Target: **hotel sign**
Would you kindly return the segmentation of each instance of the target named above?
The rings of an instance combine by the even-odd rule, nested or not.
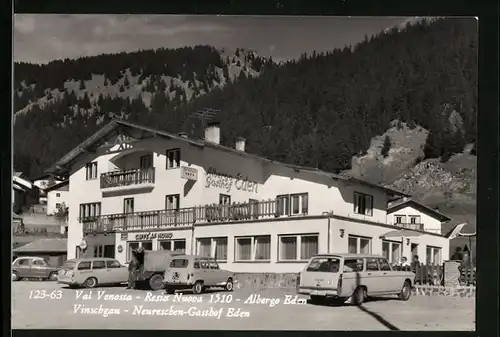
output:
[[[189,180],[197,181],[198,175],[198,169],[189,167],[183,166],[181,168],[181,178]]]
[[[173,233],[169,232],[164,233],[158,232],[147,232],[149,233],[144,233],[136,234],[135,236],[135,240],[143,240],[162,239],[169,239],[173,237]]]

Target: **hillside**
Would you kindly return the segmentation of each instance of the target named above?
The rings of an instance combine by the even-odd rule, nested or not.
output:
[[[373,137],[384,134],[391,127],[391,121],[399,120],[413,130],[418,125],[427,132],[427,137],[418,136],[425,144],[419,155],[422,160],[441,157],[444,162],[463,150],[466,144],[475,144],[477,104],[477,21],[473,19],[441,19],[431,22],[412,23],[405,28],[397,27],[351,47],[303,56],[299,59],[278,64],[247,51],[231,53],[204,46],[174,50],[144,51],[64,61],[38,66],[20,64],[15,67],[15,86],[22,95],[18,97],[15,127],[15,168],[36,176],[79,142],[96,130],[99,124],[116,116],[175,132],[186,131],[193,137],[201,135],[199,122],[188,117],[189,113],[205,108],[220,109],[216,118],[221,122],[223,144],[231,144],[236,136],[246,137],[248,151],[281,161],[317,167],[334,172],[351,169],[352,157],[366,155]],[[411,169],[414,163],[405,160],[400,170]]]

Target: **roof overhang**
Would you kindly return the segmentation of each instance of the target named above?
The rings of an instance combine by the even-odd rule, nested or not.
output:
[[[428,214],[432,216],[441,222],[447,222],[451,220],[451,218],[430,207],[419,202],[413,199],[405,200],[398,202],[391,206],[387,208],[387,214],[391,214],[409,205],[410,205],[416,209]]]
[[[403,229],[399,230],[392,230],[380,236],[381,239],[407,238],[412,237],[419,237],[423,235],[424,233],[417,231],[410,230],[406,229]]]
[[[17,176],[13,176],[13,182],[14,182],[28,189],[32,189],[32,183],[28,181]]]

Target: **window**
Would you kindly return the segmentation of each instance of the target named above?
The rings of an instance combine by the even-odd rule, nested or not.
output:
[[[133,251],[131,250],[135,250],[140,247],[141,247],[145,250],[152,250],[152,241],[131,241],[133,242],[128,242],[127,251],[127,261],[129,261],[132,257],[131,252]]]
[[[279,236],[279,260],[306,260],[318,253],[318,234],[309,234],[307,235],[287,235]]]
[[[38,259],[37,259],[33,261],[33,265],[36,266],[46,266],[47,264],[44,260]]]
[[[404,215],[395,215],[394,218],[395,219],[394,222],[396,224],[402,224],[406,223],[406,216]]]
[[[96,217],[101,215],[101,202],[96,202],[98,203],[94,203],[80,204],[80,219],[83,219],[91,217]]]
[[[208,260],[209,268],[212,269],[219,269],[219,266],[215,260],[211,259]]]
[[[172,241],[170,240],[166,240],[164,241],[160,241],[158,242],[159,246],[159,250],[164,250],[171,251],[172,249]]]
[[[133,213],[134,211],[134,198],[126,198],[124,199],[123,208],[123,213],[127,214],[128,213]]]
[[[21,259],[17,261],[15,265],[24,266],[29,266],[31,261],[31,259]]]
[[[161,250],[165,250],[172,251],[176,253],[185,253],[186,241],[185,239],[179,239],[177,240],[159,240],[158,243],[158,249]]]
[[[382,247],[383,255],[389,262],[394,263],[398,262],[401,256],[401,243],[399,242],[383,241],[382,243]]]
[[[419,224],[421,223],[420,218],[421,220],[420,216],[416,215],[411,215],[409,216],[410,220],[410,224]]]
[[[77,269],[80,270],[90,270],[91,268],[91,262],[89,261],[82,261],[84,262],[80,262]]]
[[[172,169],[179,168],[180,166],[180,149],[170,149],[166,151],[166,169]]]
[[[203,256],[212,257],[216,259],[214,260],[221,261],[227,261],[227,247],[228,237],[217,237],[215,238],[201,238],[197,239],[197,254]]]
[[[281,195],[277,196],[277,216],[290,215],[306,215],[308,212],[308,193],[301,193],[299,194]]]
[[[56,197],[60,197],[60,193],[56,193]]]
[[[371,252],[371,238],[362,237],[349,235],[348,238],[348,251],[349,253],[358,254],[370,254]]]
[[[106,267],[105,261],[99,260],[95,261],[94,261],[92,265],[92,269],[105,269]]]
[[[379,266],[381,271],[390,271],[391,269],[391,268],[387,260],[385,259],[378,259]]]
[[[363,259],[346,259],[344,262],[343,271],[344,273],[355,272],[359,272],[363,271]]]
[[[198,255],[203,256],[211,256],[211,252],[212,240],[208,238],[209,239],[198,239]]]
[[[115,245],[104,245],[103,253],[103,257],[112,258],[116,257],[115,256]]]
[[[234,240],[236,241],[235,258],[236,261],[255,261],[264,260],[262,261],[270,260],[270,235],[265,236],[238,237]]]
[[[97,179],[97,162],[90,162],[92,163],[87,163],[85,167],[86,169],[86,180],[90,180]]]
[[[339,272],[340,260],[336,258],[318,257],[319,258],[314,258],[310,263],[307,268],[306,271],[311,272],[330,272],[335,273]]]
[[[149,169],[153,167],[153,157],[150,153],[150,155],[141,156],[140,159],[140,168],[144,170],[145,169]]]
[[[170,267],[173,268],[186,268],[188,265],[189,261],[186,259],[173,259],[170,264]]]
[[[372,196],[356,192],[354,194],[354,213],[368,216],[372,216],[373,214],[373,198]]]
[[[61,204],[60,203],[56,203],[55,207],[56,205],[56,209],[60,209],[61,208]]]
[[[366,270],[369,271],[379,271],[378,263],[376,258],[368,258],[366,262]]]
[[[429,246],[427,246],[426,251],[426,261],[428,265],[437,265],[441,264],[441,248],[437,247]]]
[[[120,268],[122,267],[120,263],[116,260],[112,260],[110,261],[106,261],[106,267],[109,268]]]
[[[223,194],[220,194],[219,199],[219,204],[222,205],[230,205],[231,203],[231,196]]]
[[[176,194],[172,195],[167,195],[165,199],[165,209],[168,210],[172,210],[179,211],[180,207],[180,196],[179,194]]]

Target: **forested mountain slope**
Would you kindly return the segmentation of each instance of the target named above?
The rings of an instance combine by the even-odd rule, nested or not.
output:
[[[306,56],[278,65],[247,52],[237,60],[245,71],[232,76],[232,83],[225,81],[231,68],[217,49],[206,47],[197,59],[195,53],[179,54],[182,62],[148,61],[140,52],[101,57],[101,61],[86,59],[92,66],[82,66],[83,60],[62,62],[49,71],[45,66],[22,65],[24,71],[15,70],[15,89],[47,101],[46,89],[52,89],[51,102],[33,105],[16,116],[15,131],[15,168],[31,175],[40,173],[72,147],[96,130],[96,124],[108,120],[111,114],[173,132],[186,131],[194,137],[202,135],[198,121],[188,118],[189,113],[205,108],[220,109],[217,118],[221,124],[222,143],[232,145],[235,136],[246,137],[248,151],[282,161],[334,171],[350,169],[352,156],[365,154],[373,137],[385,133],[394,119],[406,123],[410,129],[418,125],[428,131],[422,159],[442,157],[445,162],[452,154],[462,152],[466,144],[475,144],[477,104],[477,21],[473,19],[440,19],[436,21],[410,25],[404,29],[396,28],[351,47]],[[206,83],[210,90],[200,89],[200,95],[191,97],[186,90],[189,83]],[[118,86],[117,93],[131,93],[109,97],[103,96],[105,82]],[[80,98],[67,93],[77,82],[84,96]],[[55,74],[50,80],[40,80],[38,74],[44,71]],[[185,85],[182,90],[171,91],[179,78]],[[135,95],[140,90],[151,95],[149,106],[145,95]],[[66,92],[60,97],[54,97],[55,90]],[[17,102],[17,108],[24,109],[26,102]],[[35,89],[27,90],[36,81]],[[83,90],[80,79],[84,81]]]

